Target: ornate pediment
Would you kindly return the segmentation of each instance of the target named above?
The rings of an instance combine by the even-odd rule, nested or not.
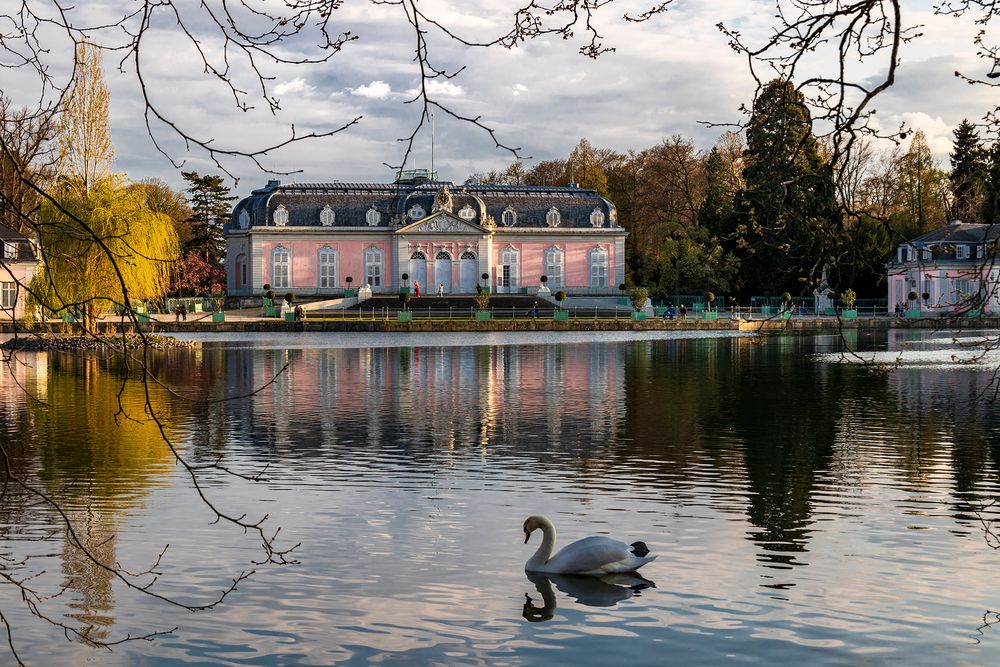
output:
[[[399,234],[437,234],[442,233],[457,234],[471,234],[482,235],[491,231],[473,223],[465,221],[445,212],[439,212],[428,217],[401,228],[395,232]]]

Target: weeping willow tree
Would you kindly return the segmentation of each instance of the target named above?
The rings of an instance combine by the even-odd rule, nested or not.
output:
[[[140,191],[125,186],[119,178],[106,178],[93,185],[88,192],[75,188],[66,188],[44,203],[40,212],[38,227],[39,243],[44,260],[31,285],[29,303],[54,313],[69,312],[80,314],[85,331],[92,331],[96,320],[115,306],[128,307],[133,300],[162,300],[168,288],[171,270],[180,253],[179,239],[168,217],[149,209]]]

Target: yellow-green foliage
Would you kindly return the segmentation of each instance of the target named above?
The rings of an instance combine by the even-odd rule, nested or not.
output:
[[[180,254],[179,242],[174,227],[166,216],[148,209],[139,190],[126,188],[118,179],[108,178],[97,183],[87,193],[75,188],[68,188],[56,194],[59,207],[46,200],[40,212],[39,241],[43,257],[42,266],[32,285],[32,301],[56,313],[67,306],[80,308],[84,313],[87,327],[115,303],[122,304],[129,300],[161,300],[167,290],[171,271]]]

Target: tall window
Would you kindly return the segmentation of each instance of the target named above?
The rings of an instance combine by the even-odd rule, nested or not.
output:
[[[607,286],[608,266],[608,255],[606,250],[602,248],[596,248],[590,251],[590,287],[594,288]]]
[[[444,251],[439,251],[434,258],[437,260],[451,260],[452,258],[448,252]]]
[[[16,304],[17,294],[15,282],[2,282],[0,285],[0,307],[7,309],[12,309]]]
[[[238,287],[247,285],[246,254],[241,254],[237,256],[236,263],[236,284]]]
[[[291,254],[289,250],[282,247],[278,247],[273,251],[272,262],[272,284],[274,288],[289,288],[291,285],[290,275],[291,269]]]
[[[382,265],[383,252],[380,249],[373,247],[365,250],[365,259],[367,284],[374,288],[381,287]]]
[[[324,247],[319,250],[318,262],[319,282],[319,288],[332,288],[337,286],[337,255],[335,249],[328,247]]]
[[[545,251],[545,273],[548,278],[548,286],[552,288],[558,289],[563,287],[563,262],[564,254],[561,249],[553,247]]]
[[[17,255],[17,247],[14,242],[4,241],[3,244],[3,259],[16,259]]]
[[[513,248],[506,248],[501,252],[500,259],[501,266],[500,281],[501,286],[514,288],[518,286],[518,278],[519,274],[518,265],[518,251]]]

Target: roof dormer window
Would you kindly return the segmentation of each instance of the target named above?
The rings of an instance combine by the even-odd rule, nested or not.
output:
[[[510,227],[516,224],[517,214],[511,206],[507,206],[502,213],[501,217],[501,221],[504,226]]]
[[[554,206],[549,209],[546,215],[546,222],[549,227],[558,227],[561,222],[561,215],[558,209]]]
[[[326,227],[333,226],[335,219],[335,213],[330,205],[326,205],[320,212],[319,218],[321,225]]]
[[[959,244],[955,246],[956,250],[955,257],[959,260],[964,260],[969,258],[969,245]]]
[[[289,213],[287,209],[283,204],[279,204],[273,214],[273,221],[276,226],[286,226],[289,220]]]
[[[458,215],[462,220],[471,221],[475,219],[476,215],[475,209],[474,209],[469,205],[467,204],[459,210]]]

